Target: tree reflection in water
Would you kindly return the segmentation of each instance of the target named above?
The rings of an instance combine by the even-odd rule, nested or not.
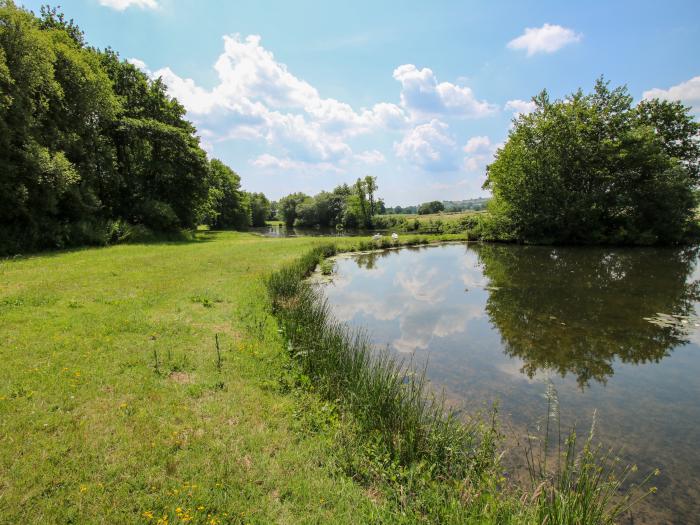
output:
[[[520,247],[485,244],[475,246],[483,272],[490,282],[490,294],[485,307],[491,322],[500,332],[505,352],[524,361],[523,372],[532,377],[540,370],[554,370],[563,376],[570,372],[576,376],[581,389],[594,380],[604,383],[613,373],[613,361],[636,364],[659,361],[673,348],[687,343],[687,333],[682,325],[659,326],[644,319],[660,313],[683,316],[694,314],[694,303],[700,296],[700,281],[688,282],[697,256],[698,248],[660,249],[615,249],[605,250],[584,248]]]

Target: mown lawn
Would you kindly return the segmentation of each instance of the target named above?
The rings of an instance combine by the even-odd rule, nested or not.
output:
[[[120,246],[55,253],[0,262],[0,357],[3,377],[0,383],[0,523],[181,523],[354,523],[370,521],[382,511],[363,489],[338,472],[332,459],[332,439],[295,430],[296,400],[276,388],[284,353],[275,321],[267,314],[262,276],[304,252],[318,240],[308,238],[269,239],[243,233],[202,233],[196,242]],[[218,367],[214,334],[219,334],[222,361]]]

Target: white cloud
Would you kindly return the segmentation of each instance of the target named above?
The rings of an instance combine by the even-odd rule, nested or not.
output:
[[[517,99],[507,101],[504,108],[507,111],[512,111],[514,116],[517,117],[523,114],[527,114],[531,113],[536,110],[536,105],[534,101],[526,101]]]
[[[433,172],[457,171],[463,168],[459,145],[450,133],[446,119],[482,117],[499,111],[499,106],[477,99],[469,87],[438,81],[429,68],[418,69],[409,63],[394,69],[393,76],[401,85],[399,104],[383,100],[369,107],[357,109],[346,103],[335,99],[322,97],[318,90],[308,82],[296,76],[267,49],[263,47],[260,36],[223,36],[223,50],[213,66],[219,81],[211,88],[204,88],[194,80],[179,75],[168,66],[152,72],[142,60],[135,58],[128,60],[154,78],[162,77],[170,94],[183,104],[197,127],[208,130],[202,141],[212,155],[223,142],[231,140],[250,140],[267,146],[248,161],[251,165],[259,169],[307,172],[341,172],[351,168],[378,164],[386,161],[385,154],[377,149],[353,151],[351,144],[356,137],[379,132],[403,132],[403,138],[393,146],[395,154],[422,170]]]
[[[651,99],[655,98],[672,101],[678,100],[691,107],[694,113],[700,113],[700,76],[696,76],[687,81],[671,87],[667,90],[656,88],[643,92],[643,99]]]
[[[132,6],[144,9],[154,9],[158,8],[158,4],[157,0],[99,0],[100,5],[114,9],[119,11],[123,11]]]
[[[524,33],[508,43],[508,48],[519,50],[523,49],[527,51],[527,56],[531,56],[538,53],[552,53],[560,49],[566,45],[581,41],[582,35],[570,29],[557,25],[545,24],[539,28],[526,28]]]
[[[364,151],[355,155],[354,158],[362,163],[370,165],[374,165],[382,163],[386,160],[384,155],[380,151],[376,150],[370,150]]]
[[[464,158],[463,167],[466,172],[479,172],[483,173],[487,164],[492,160],[494,154],[501,144],[495,144],[486,136],[476,136],[470,138],[462,149],[468,155]]]
[[[428,68],[418,69],[414,64],[405,64],[395,69],[392,76],[401,83],[401,106],[406,110],[416,119],[423,117],[446,116],[466,118],[475,118],[489,115],[497,111],[497,106],[477,99],[470,88],[460,86],[447,82],[438,83],[433,71]]]
[[[312,85],[292,74],[285,65],[275,60],[273,53],[263,47],[259,36],[253,35],[243,38],[238,35],[224,36],[224,50],[213,65],[220,82],[212,89],[204,89],[192,79],[180,77],[167,66],[150,74],[154,77],[162,77],[170,93],[183,104],[197,124],[216,131],[217,136],[211,143],[234,139],[265,139],[269,146],[282,150],[275,158],[305,166],[311,163],[343,162],[352,159],[365,163],[380,162],[379,156],[365,152],[354,156],[347,140],[353,137],[382,129],[401,129],[407,122],[404,110],[396,104],[381,102],[368,109],[354,110],[350,105],[332,98],[323,98]],[[131,59],[136,66],[145,68],[145,64],[137,59]]]
[[[126,61],[141,70],[145,72],[150,73],[150,71],[147,66],[147,64],[143,61],[137,58],[127,58]]]
[[[469,139],[466,144],[463,148],[463,151],[467,153],[474,153],[481,150],[490,148],[491,142],[488,136],[476,136]]]
[[[449,125],[434,118],[428,123],[419,125],[407,132],[402,141],[395,144],[394,148],[397,156],[413,163],[424,170],[434,172],[457,170],[456,147],[456,142],[448,133]]]
[[[341,171],[335,164],[323,162],[319,163],[311,163],[285,158],[281,158],[268,154],[262,154],[249,163],[255,167],[277,171],[281,170],[299,172],[339,172]]]

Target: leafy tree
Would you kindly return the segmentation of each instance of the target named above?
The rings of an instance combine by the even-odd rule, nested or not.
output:
[[[298,215],[297,212],[297,206],[306,200],[309,197],[303,193],[293,193],[279,200],[278,205],[278,213],[282,221],[284,221],[287,226],[293,226]]]
[[[433,201],[421,204],[418,209],[418,214],[424,215],[429,214],[440,213],[438,212],[444,211],[444,206],[442,202],[438,201]]]
[[[263,193],[249,193],[249,199],[251,211],[251,225],[256,227],[265,226],[267,220],[270,215],[270,202]]]
[[[487,180],[484,187],[492,191],[493,198],[489,205],[493,220],[491,226],[497,229],[500,237],[512,236],[519,240],[575,243],[580,242],[648,243],[681,241],[689,229],[695,204],[693,191],[698,181],[698,139],[700,128],[689,116],[689,109],[677,103],[651,101],[632,107],[632,98],[625,87],[610,89],[607,82],[599,78],[592,93],[587,95],[580,90],[561,101],[551,101],[546,91],[533,98],[537,110],[515,120],[507,142],[497,153],[495,161],[487,168]]]
[[[0,0],[0,209],[0,254],[89,243],[103,244],[113,239],[113,233],[138,223],[158,232],[193,227],[200,218],[234,227],[245,227],[250,223],[248,199],[240,193],[240,178],[217,161],[210,165],[182,105],[168,95],[163,81],[151,79],[109,49],[102,51],[87,46],[80,28],[56,9],[43,6],[39,17],[7,0]]]
[[[208,224],[217,229],[242,229],[248,227],[251,223],[251,206],[247,195],[240,190],[240,178],[233,170],[217,159],[213,159],[209,164],[209,206],[210,214]]]

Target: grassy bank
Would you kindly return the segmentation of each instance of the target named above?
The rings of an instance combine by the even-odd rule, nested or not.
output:
[[[374,375],[376,389],[370,397],[356,390],[358,404],[342,397],[348,386],[331,387],[332,362],[328,361],[312,375],[301,361],[304,350],[288,346],[290,331],[281,332],[272,314],[264,279],[280,269],[294,268],[293,285],[318,261],[320,240],[311,238],[271,239],[247,234],[202,232],[190,241],[130,245],[60,252],[0,262],[0,354],[6,375],[0,386],[0,522],[15,523],[299,523],[384,523],[426,521],[539,523],[535,505],[520,503],[544,497],[518,489],[508,490],[480,428],[461,429],[436,421],[437,412],[428,406],[415,413],[421,389],[406,390],[393,379]],[[376,426],[374,406],[365,401],[382,399],[383,386],[393,381],[394,389],[386,392],[385,421]],[[338,250],[367,249],[377,245],[366,238],[339,238]],[[456,435],[465,440],[466,450],[448,450]],[[441,458],[464,456],[451,470]],[[415,433],[426,424],[449,431]],[[428,238],[402,236],[402,242],[422,243]],[[360,378],[366,365],[358,361],[353,372]],[[391,419],[393,409],[399,410],[408,420]],[[430,240],[457,240],[461,236],[445,235]],[[338,345],[348,344],[338,327]]]
[[[355,516],[373,516],[378,510],[362,489],[337,473],[326,437],[296,432],[298,400],[292,395],[280,395],[276,386],[283,359],[282,342],[265,305],[261,277],[313,247],[313,239],[275,240],[235,233],[200,235],[196,242],[131,245],[56,253],[0,263],[0,353],[5,377],[0,384],[0,523],[113,523],[154,522],[166,515],[170,522],[272,523],[330,522],[355,523]],[[219,334],[221,366],[217,366],[215,334]]]
[[[354,330],[335,320],[322,292],[304,280],[318,264],[323,274],[329,273],[327,258],[345,250],[365,249],[367,240],[319,245],[294,262],[273,273],[267,281],[273,309],[280,321],[289,354],[297,365],[297,382],[308,386],[352,419],[341,431],[351,436],[344,468],[353,478],[377,488],[392,501],[400,516],[410,523],[423,521],[435,523],[542,523],[598,524],[613,523],[654,489],[644,488],[655,474],[649,473],[635,489],[626,484],[637,469],[619,466],[610,451],[606,452],[595,445],[593,428],[579,449],[576,433],[549,432],[551,428],[559,427],[556,391],[549,390],[544,435],[531,438],[523,449],[530,476],[530,484],[508,482],[499,461],[500,439],[494,413],[484,420],[478,415],[466,421],[457,417],[429,388],[424,374],[385,351],[378,351],[364,332]],[[416,237],[400,240],[412,245],[433,239]],[[552,454],[551,441],[557,442],[563,453]]]

